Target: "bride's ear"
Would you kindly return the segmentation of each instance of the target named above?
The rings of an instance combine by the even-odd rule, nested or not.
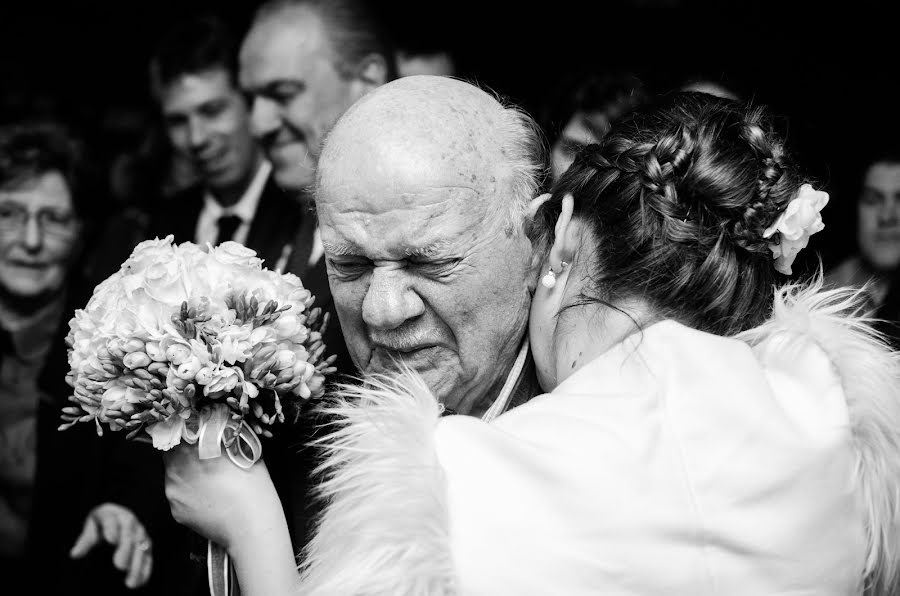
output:
[[[555,238],[549,254],[549,262],[554,271],[564,275],[568,273],[562,265],[563,261],[569,265],[573,262],[578,243],[578,235],[575,230],[577,226],[573,224],[574,200],[572,194],[566,194],[562,201],[560,213],[556,223],[554,232]]]

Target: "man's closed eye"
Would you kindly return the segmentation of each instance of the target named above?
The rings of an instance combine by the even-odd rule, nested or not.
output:
[[[368,260],[358,260],[330,259],[329,263],[334,274],[345,280],[351,280],[357,278],[370,270],[372,266],[372,262]]]

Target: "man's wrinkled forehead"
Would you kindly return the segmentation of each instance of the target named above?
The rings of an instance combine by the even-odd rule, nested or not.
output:
[[[400,209],[435,204],[443,204],[450,208],[464,203],[472,210],[498,199],[502,191],[496,159],[473,147],[462,150],[425,140],[401,136],[361,139],[344,147],[335,147],[320,159],[316,189],[316,199],[319,210],[335,204],[337,209],[353,209],[375,213],[388,209]]]
[[[388,143],[421,147],[431,151],[432,158],[464,159],[468,156],[475,160],[499,158],[501,130],[504,119],[504,110],[498,101],[472,85],[444,77],[412,76],[395,80],[372,91],[350,108],[338,122],[326,140],[325,152],[340,152],[359,145],[374,145]]]
[[[440,185],[442,184],[412,186],[408,184],[392,184],[389,179],[379,190],[375,184],[363,189],[357,184],[336,182],[325,189],[320,186],[316,195],[317,212],[355,212],[377,214],[389,211],[420,209],[421,210],[447,211],[457,208],[467,208],[477,210],[485,201],[482,190],[475,186]]]

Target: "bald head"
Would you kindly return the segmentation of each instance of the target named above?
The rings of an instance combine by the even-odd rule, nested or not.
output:
[[[538,138],[528,117],[472,85],[446,77],[425,75],[401,78],[376,89],[357,101],[339,120],[326,139],[317,170],[316,203],[332,291],[344,334],[356,365],[366,372],[384,372],[400,361],[419,372],[441,400],[456,412],[478,414],[502,386],[523,339],[534,279],[530,266],[532,248],[521,227],[523,208],[537,190],[537,174],[542,169]]]
[[[480,148],[486,149],[491,145],[496,148],[497,144],[486,142],[494,136],[505,117],[506,110],[498,100],[484,91],[468,83],[453,78],[430,75],[418,75],[401,78],[383,86],[364,97],[349,109],[333,132],[336,141],[346,134],[353,135],[365,131],[362,136],[389,134],[399,129],[409,137],[419,137],[421,142],[431,138],[436,143],[478,143]]]
[[[469,83],[443,76],[420,75],[400,78],[376,89],[359,100],[341,117],[327,138],[320,161],[319,180],[332,183],[333,166],[348,161],[359,162],[360,167],[381,167],[402,179],[405,171],[430,171],[436,181],[469,189],[478,195],[480,206],[495,216],[496,223],[518,228],[524,207],[534,195],[543,165],[543,150],[540,137],[531,118],[516,108],[505,106],[496,97]]]

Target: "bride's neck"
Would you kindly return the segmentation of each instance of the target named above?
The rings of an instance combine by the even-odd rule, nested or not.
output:
[[[554,335],[554,349],[556,356],[556,384],[558,385],[585,365],[606,352],[629,336],[641,330],[655,319],[644,303],[639,301],[631,301],[615,308],[601,303],[593,303],[568,308],[561,316]]]

